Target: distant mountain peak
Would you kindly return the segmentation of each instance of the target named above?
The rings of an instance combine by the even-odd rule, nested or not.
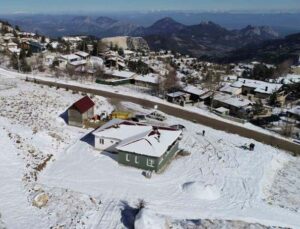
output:
[[[174,20],[174,19],[170,17],[166,17],[164,18],[163,18],[154,23],[152,26],[164,25],[175,26],[182,26],[184,25]]]

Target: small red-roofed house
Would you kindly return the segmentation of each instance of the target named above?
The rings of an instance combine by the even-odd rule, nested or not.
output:
[[[93,118],[94,114],[94,109],[95,103],[87,96],[84,97],[76,102],[68,108],[68,124],[73,126],[82,127],[85,120],[87,120]]]

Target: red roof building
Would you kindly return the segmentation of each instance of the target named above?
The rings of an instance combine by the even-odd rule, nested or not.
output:
[[[84,121],[88,120],[94,117],[94,109],[95,103],[87,96],[84,97],[73,104],[73,105],[69,107],[68,112],[68,124],[74,126],[82,127],[84,125]]]
[[[74,109],[75,109],[79,111],[82,114],[89,110],[90,109],[95,106],[95,103],[87,96],[84,97],[76,102],[69,108]]]

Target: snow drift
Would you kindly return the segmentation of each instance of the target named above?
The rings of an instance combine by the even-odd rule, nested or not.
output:
[[[186,193],[196,198],[203,200],[215,200],[219,198],[220,198],[220,192],[217,186],[215,185],[205,184],[201,182],[189,182],[182,185],[182,190]]]
[[[136,229],[167,229],[168,227],[167,221],[164,217],[157,214],[156,213],[144,208],[140,210],[136,217],[134,227]]]

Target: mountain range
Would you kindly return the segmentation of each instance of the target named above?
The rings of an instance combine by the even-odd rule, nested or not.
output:
[[[241,48],[232,51],[228,53],[222,57],[211,56],[206,60],[217,62],[227,63],[234,62],[255,60],[273,64],[277,64],[281,63],[286,60],[291,60],[295,64],[299,64],[300,58],[300,33],[296,33],[298,34],[293,34],[280,39],[272,40],[268,40],[261,43],[255,44],[249,44]]]
[[[141,36],[145,38],[151,48],[155,50],[163,49],[167,49],[185,54],[189,54],[197,57],[204,56],[221,56],[226,53],[249,44],[257,44],[266,40],[276,39],[280,36],[272,28],[264,26],[258,27],[248,26],[240,30],[228,30],[212,22],[202,22],[196,25],[184,25],[170,18],[163,18],[149,27],[141,27],[133,31],[132,35],[137,36]]]
[[[210,21],[201,23],[194,25],[186,25],[178,22],[169,17],[164,18],[157,21],[149,27],[144,27],[124,21],[116,20],[109,17],[77,16],[65,15],[67,16],[43,15],[26,16],[9,20],[9,22],[15,25],[19,25],[23,30],[35,32],[53,37],[58,37],[68,35],[88,35],[100,38],[118,36],[139,36],[144,38],[148,43],[151,49],[157,50],[162,49],[166,49],[192,55],[197,57],[206,56],[222,56],[227,53],[244,46],[248,44],[256,44],[266,40],[279,38],[279,35],[272,28],[264,26],[256,27],[252,26],[248,26],[242,29],[229,30],[218,25]]]

